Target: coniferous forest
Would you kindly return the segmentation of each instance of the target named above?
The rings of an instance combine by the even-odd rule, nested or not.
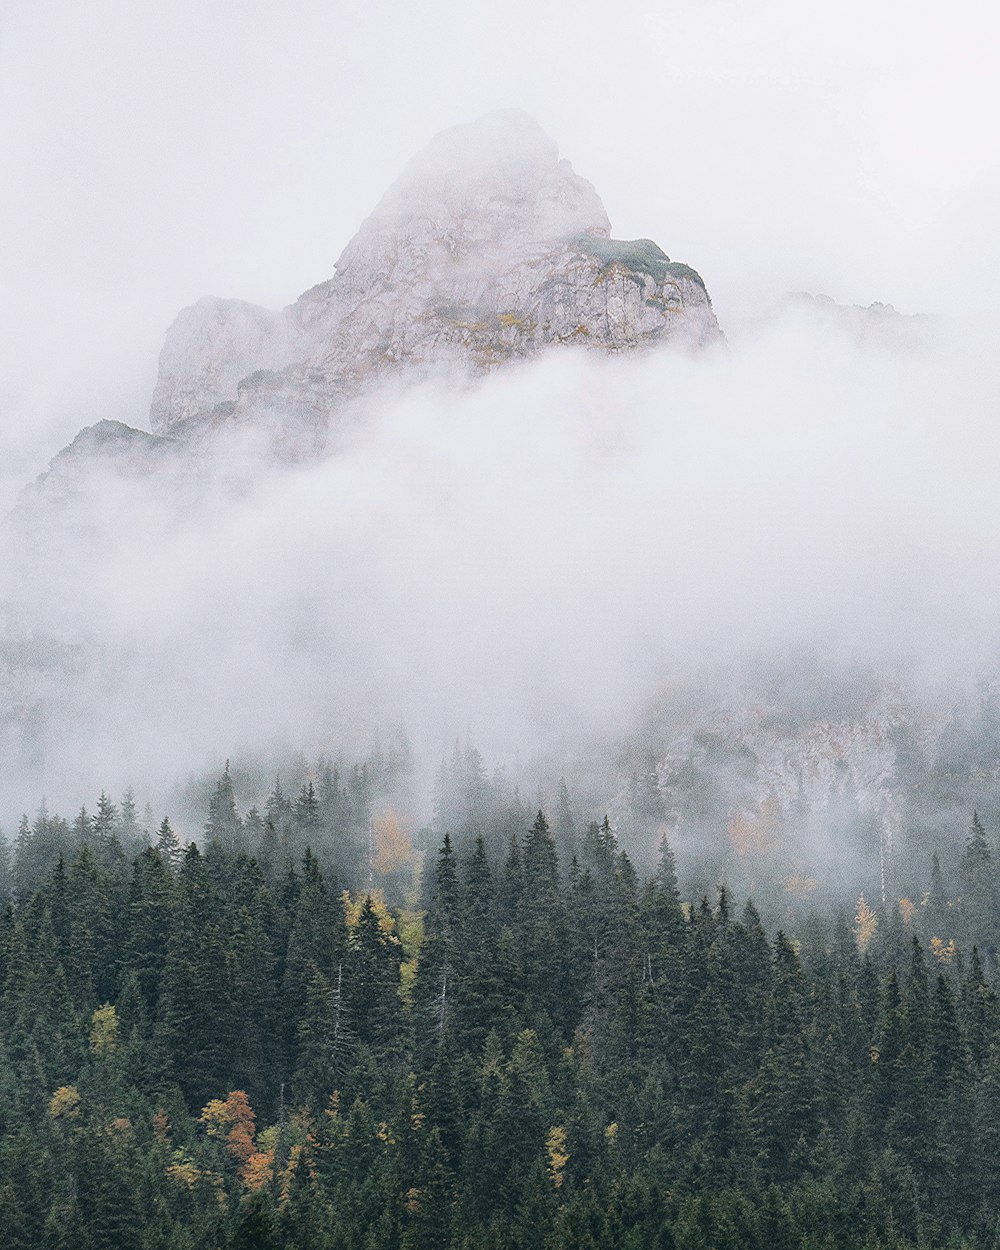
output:
[[[169,819],[145,824],[130,793],[67,821],[41,808],[0,862],[6,907],[0,926],[0,1219],[4,1249],[183,1250],[206,1247],[360,1250],[459,1248],[764,1250],[995,1246],[1000,1235],[1000,1007],[997,996],[997,873],[991,833],[975,815],[950,877],[932,856],[921,895],[757,911],[751,893],[685,897],[667,839],[651,872],[638,872],[609,821],[576,822],[565,786],[551,814],[497,799],[484,784],[471,807],[446,766],[438,780],[438,827],[415,848],[395,820],[372,817],[373,768],[326,769],[292,798],[277,784],[262,808],[240,813],[228,767],[213,791],[199,841],[183,846]]]

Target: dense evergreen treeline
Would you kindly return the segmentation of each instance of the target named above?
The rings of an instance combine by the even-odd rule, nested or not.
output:
[[[341,768],[323,759],[294,793],[287,794],[279,776],[261,806],[253,805],[242,816],[236,799],[236,781],[228,765],[206,796],[207,817],[198,837],[229,852],[247,851],[267,870],[287,858],[300,859],[308,847],[347,887],[358,888],[369,876],[374,801],[396,801],[396,787],[410,766],[405,753],[378,753],[361,763]],[[33,822],[23,815],[11,850],[0,840],[0,893],[26,897],[60,860],[68,863],[84,847],[103,863],[130,860],[153,841],[171,858],[180,852],[180,840],[169,819],[158,823],[148,807],[140,818],[133,792],[128,790],[117,805],[103,791],[92,814],[85,805],[71,821],[49,812],[44,800]]]
[[[146,838],[130,798],[68,823],[43,812],[19,834],[6,885],[13,899],[0,924],[0,1220],[5,1247],[164,1247],[433,1248],[761,1247],[994,1246],[1000,1231],[1000,1009],[995,991],[998,896],[994,849],[975,818],[952,888],[933,863],[922,896],[793,919],[790,932],[767,932],[751,902],[736,909],[724,887],[713,899],[683,903],[666,843],[655,875],[641,881],[607,821],[578,830],[565,788],[551,816],[527,817],[516,793],[483,778],[473,759],[457,756],[439,776],[438,813],[458,831],[428,851],[415,897],[407,838],[374,815],[361,783],[329,778],[288,800],[277,786],[263,813],[239,816],[228,768],[211,796],[205,838],[183,850],[166,819]]]

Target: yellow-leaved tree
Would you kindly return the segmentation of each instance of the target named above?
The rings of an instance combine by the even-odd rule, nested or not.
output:
[[[341,895],[346,926],[350,932],[356,930],[367,898],[371,898],[373,910],[381,931],[394,942],[398,942],[395,932],[395,922],[381,891],[375,890],[368,894],[360,894],[353,899],[350,892],[346,890]]]
[[[934,936],[930,941],[930,951],[938,964],[945,967],[950,966],[957,954],[955,939],[951,937],[946,943],[942,938]]]
[[[119,1022],[115,1007],[105,1002],[93,1012],[89,1040],[90,1050],[96,1057],[103,1057],[114,1052],[118,1044]]]
[[[380,878],[403,871],[411,871],[416,860],[414,849],[410,840],[397,813],[390,809],[373,820],[375,851],[373,866],[374,871]]]
[[[564,1184],[565,1169],[570,1157],[567,1147],[567,1136],[566,1129],[561,1126],[553,1126],[549,1131],[546,1141],[546,1148],[548,1159],[548,1171],[554,1187],[558,1190]]]
[[[728,834],[733,849],[740,858],[757,858],[768,857],[776,851],[782,839],[782,817],[780,805],[776,796],[772,793],[763,802],[754,814],[739,812],[732,815],[728,823]]]
[[[75,1086],[68,1085],[57,1088],[50,1100],[49,1113],[53,1120],[74,1120],[79,1116],[81,1099],[78,1091]]]
[[[863,891],[858,899],[857,912],[855,917],[854,934],[857,947],[861,954],[865,953],[873,938],[878,926],[878,922],[876,914],[866,901]]]

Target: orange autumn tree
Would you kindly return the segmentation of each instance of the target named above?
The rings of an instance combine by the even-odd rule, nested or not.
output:
[[[241,1165],[245,1165],[254,1152],[255,1115],[244,1090],[230,1091],[226,1100],[212,1099],[203,1109],[198,1121],[204,1125],[209,1136],[224,1141],[226,1149]]]
[[[248,1191],[255,1193],[269,1185],[273,1179],[274,1150],[255,1151],[240,1170],[240,1177]]]
[[[276,1125],[262,1131],[258,1136],[256,1147],[240,1170],[240,1178],[248,1191],[256,1192],[270,1184],[273,1178],[275,1153],[280,1128]]]

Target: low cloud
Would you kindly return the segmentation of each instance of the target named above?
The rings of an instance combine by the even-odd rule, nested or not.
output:
[[[26,581],[3,588],[6,601],[20,603],[9,646],[8,706],[30,730],[31,748],[7,751],[6,807],[130,783],[152,791],[226,753],[282,742],[311,751],[356,743],[401,722],[428,763],[457,735],[469,734],[497,759],[575,737],[624,733],[670,675],[709,663],[806,645],[943,679],[971,673],[992,648],[1000,596],[990,574],[1000,556],[993,495],[1000,444],[982,417],[996,391],[998,363],[984,348],[987,331],[944,322],[922,326],[919,343],[858,336],[858,323],[817,307],[792,305],[755,335],[694,358],[667,351],[610,359],[571,350],[494,374],[473,387],[449,379],[371,398],[329,457],[290,469],[270,467],[237,437],[157,491],[111,478],[87,483],[85,511],[72,514],[81,541],[48,565],[40,552]],[[56,676],[17,683],[16,668],[41,638],[60,647]],[[27,716],[23,705],[41,690],[45,704]]]

